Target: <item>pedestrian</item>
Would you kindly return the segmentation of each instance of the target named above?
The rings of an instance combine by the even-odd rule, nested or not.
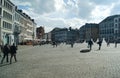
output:
[[[17,45],[16,47],[14,43],[13,44],[10,48],[11,52],[10,50],[11,57],[10,58],[10,64],[12,63],[12,59],[14,56],[15,62],[17,62],[16,55],[17,51],[16,53],[17,49]]]
[[[71,42],[71,48],[73,48],[74,42]]]
[[[97,42],[98,46],[99,44],[99,49],[97,50],[100,50],[101,49],[102,41]]]
[[[3,57],[1,61],[1,65],[6,57],[6,62],[9,62],[8,54],[10,53],[10,48],[8,44],[6,44],[3,48]]]
[[[57,45],[55,41],[54,40],[52,44],[53,46],[54,48],[56,46],[57,48]]]
[[[3,52],[3,47],[5,46],[1,45],[0,46],[0,57],[2,57],[2,55],[1,55]]]
[[[2,45],[0,45],[0,58],[2,55],[1,56],[2,51],[2,47],[1,49]]]
[[[117,39],[115,42],[115,49],[117,46]]]
[[[91,51],[93,43],[91,40],[90,40],[88,41],[88,45]]]
[[[107,47],[110,46],[110,42],[108,40],[107,43]]]

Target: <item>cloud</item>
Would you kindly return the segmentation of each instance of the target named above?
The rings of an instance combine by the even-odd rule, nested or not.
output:
[[[79,0],[78,3],[78,16],[83,19],[88,19],[91,15],[92,10],[96,7],[92,4],[92,3],[87,0]]]
[[[115,4],[114,2],[114,6],[112,10],[111,11],[111,15],[116,14],[120,14],[120,1],[119,1]]]
[[[111,13],[112,8],[113,10],[114,4],[113,4],[110,6],[103,5],[99,6],[99,5],[95,7],[96,8],[92,11],[91,16],[92,17],[90,17],[92,21],[90,22],[94,21],[93,22],[99,23],[99,22],[103,20],[101,19],[103,19],[110,15]],[[109,8],[109,9],[108,10],[108,8]]]
[[[53,5],[55,5],[55,1],[53,0],[24,0],[26,1],[22,0],[17,0],[19,1],[15,0],[11,0],[13,3],[14,1],[14,5],[15,3],[18,7],[22,5],[23,6],[25,6],[23,7],[29,6],[29,7],[34,9],[34,12],[41,14],[53,12],[55,10],[55,6]]]
[[[15,3],[13,4],[16,4],[18,6],[31,6],[32,5],[31,2],[29,2],[22,0],[21,1],[17,0],[10,0]]]
[[[67,27],[67,28],[71,26],[73,28],[78,28],[86,23],[98,23],[108,16],[111,15],[118,13],[118,14],[120,13],[119,9],[120,1],[118,0],[10,0],[15,3],[15,5],[19,6],[19,8],[23,9],[24,12],[31,16],[31,18],[35,19],[36,22],[38,26],[44,26],[46,32],[51,31],[52,28],[57,27]]]
[[[65,4],[63,0],[55,0],[55,7],[57,12],[63,12],[67,9],[65,9]]]
[[[39,22],[37,23],[40,27],[41,26],[52,28],[58,27],[63,28],[67,26],[64,19],[60,18],[52,18],[52,19],[48,17],[40,16],[37,18],[36,17],[36,22]],[[47,29],[46,32],[48,32]],[[51,31],[50,29],[49,31]]]
[[[109,5],[115,2],[115,3],[119,1],[117,0],[91,0],[89,1],[97,5]]]
[[[76,28],[80,28],[80,26],[81,26],[87,22],[87,20],[85,20],[77,18],[75,18],[71,19],[65,20],[65,22],[67,26],[66,25],[67,28],[71,27],[75,29]]]
[[[37,9],[35,11],[41,14],[47,13],[55,11],[55,7],[54,4],[55,6],[55,1],[53,0],[37,0],[37,3],[34,2],[34,5],[32,5],[36,7],[33,7]],[[33,1],[35,0],[31,0]]]

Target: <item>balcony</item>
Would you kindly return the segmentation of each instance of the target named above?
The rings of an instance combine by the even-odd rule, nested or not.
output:
[[[21,30],[18,29],[14,29],[14,34],[17,35],[21,33]]]

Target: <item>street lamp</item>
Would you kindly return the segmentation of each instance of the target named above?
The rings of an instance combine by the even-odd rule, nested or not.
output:
[[[33,31],[32,38],[33,40],[32,43],[34,47],[34,33]]]

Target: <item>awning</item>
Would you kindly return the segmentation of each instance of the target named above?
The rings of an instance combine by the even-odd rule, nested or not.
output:
[[[34,40],[31,38],[24,38],[24,40]]]

